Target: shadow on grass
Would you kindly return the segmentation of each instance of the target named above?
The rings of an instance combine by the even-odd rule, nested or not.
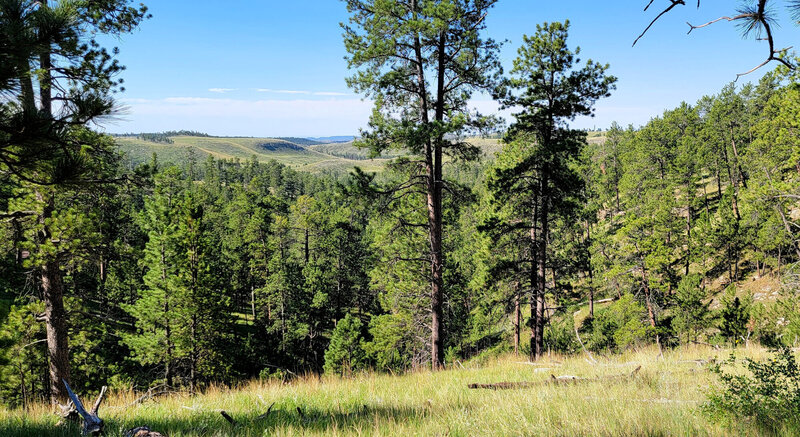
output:
[[[230,413],[236,424],[230,424],[217,410],[197,412],[188,417],[142,417],[142,411],[128,419],[106,421],[105,435],[109,437],[120,437],[125,435],[126,430],[144,425],[169,437],[230,436],[244,437],[273,435],[276,429],[292,429],[301,434],[308,432],[346,432],[350,430],[360,434],[359,430],[369,433],[377,427],[399,423],[407,424],[423,420],[432,416],[432,409],[426,406],[414,407],[391,407],[362,405],[358,408],[326,410],[298,407],[274,407],[266,417],[262,417],[263,410],[245,414]],[[30,418],[6,423],[0,422],[0,437],[76,437],[80,435],[80,428],[74,424],[58,427],[45,421],[36,422]]]

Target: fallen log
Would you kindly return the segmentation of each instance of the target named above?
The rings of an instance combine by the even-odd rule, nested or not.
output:
[[[58,424],[59,426],[67,422],[67,421],[76,422],[81,419],[75,406],[72,400],[69,400],[67,404],[63,405],[59,404],[58,407],[61,411],[57,414],[60,418]]]
[[[556,376],[551,374],[551,378],[543,381],[528,381],[510,382],[488,383],[484,384],[478,383],[472,383],[467,386],[471,389],[491,389],[495,390],[502,389],[528,388],[532,387],[552,385],[566,385],[576,383],[604,381],[620,379],[632,378],[642,369],[639,365],[634,371],[628,374],[591,378],[585,378],[569,375]]]
[[[173,393],[176,393],[176,391],[172,390],[167,387],[162,385],[163,386],[158,386],[149,388],[145,394],[136,399],[127,406],[137,405],[138,404],[154,398],[160,396]],[[161,388],[164,387],[164,389],[160,391],[156,391]]]

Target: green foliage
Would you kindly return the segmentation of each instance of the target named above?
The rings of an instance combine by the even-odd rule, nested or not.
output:
[[[558,319],[551,319],[544,332],[544,341],[545,347],[554,352],[569,354],[575,353],[580,350],[580,345],[577,340],[575,333],[575,322],[570,313]]]
[[[701,285],[702,278],[696,274],[692,274],[684,277],[679,284],[675,299],[676,304],[675,313],[672,323],[677,333],[684,334],[687,342],[691,340],[697,340],[699,333],[709,326],[710,322],[710,313],[706,299],[706,294]]]
[[[366,356],[362,346],[363,338],[363,326],[360,319],[348,313],[344,318],[338,321],[332,335],[329,346],[325,352],[325,362],[324,369],[326,373],[331,373],[343,375],[348,375],[355,371],[363,369],[366,364],[365,360]]]
[[[219,138],[188,130],[117,138],[132,165],[122,165],[112,140],[82,126],[110,111],[120,66],[91,38],[133,30],[148,14],[124,0],[42,2],[0,1],[0,93],[8,97],[0,108],[0,402],[22,406],[49,396],[41,312],[45,269],[64,287],[69,344],[72,386],[89,393],[104,385],[123,388],[165,384],[201,388],[257,376],[276,379],[303,372],[349,373],[369,366],[390,371],[424,368],[435,355],[449,363],[472,357],[482,359],[511,349],[512,329],[534,328],[532,345],[569,353],[578,351],[573,318],[561,310],[586,312],[586,298],[620,297],[608,306],[598,303],[580,333],[592,351],[619,351],[649,343],[671,327],[686,342],[712,335],[708,306],[716,287],[735,284],[753,274],[780,277],[787,289],[777,302],[756,304],[728,293],[718,314],[720,334],[735,343],[751,337],[773,345],[796,345],[800,332],[794,263],[800,261],[797,206],[800,171],[797,74],[781,71],[767,74],[758,85],[726,86],[719,93],[667,111],[640,129],[617,126],[595,137],[569,127],[576,116],[593,116],[595,102],[615,89],[607,65],[577,59],[581,51],[567,47],[569,23],[546,23],[525,39],[507,81],[499,77],[499,44],[485,37],[487,14],[496,1],[462,0],[346,0],[350,15],[344,38],[353,75],[348,84],[376,102],[369,126],[358,143],[326,144],[295,138]],[[519,109],[497,155],[477,163],[479,143],[496,152],[495,141],[465,140],[467,136],[495,126],[494,120],[469,110],[470,97],[481,90],[496,93],[504,105]],[[353,161],[387,171],[375,175],[356,168],[348,179],[339,170],[353,168]],[[56,112],[46,102],[49,88],[62,107]],[[441,333],[438,352],[430,333]],[[393,160],[367,161],[380,154]],[[50,70],[68,77],[47,78]],[[301,174],[286,165],[318,174]],[[45,67],[47,54],[56,65]]]
[[[646,321],[646,312],[643,306],[630,294],[626,294],[608,307],[595,311],[595,318],[587,319],[582,329],[589,334],[585,338],[587,348],[597,351],[612,351],[617,352],[636,345],[640,345],[653,338],[655,334],[654,329]]]
[[[415,343],[420,341],[413,335],[413,331],[409,329],[412,322],[408,316],[399,314],[388,314],[379,316],[373,316],[369,325],[369,332],[372,340],[364,343],[363,347],[370,359],[375,362],[376,367],[381,370],[405,370],[410,368],[415,357],[414,352],[420,349]]]
[[[713,365],[710,370],[720,379],[720,385],[709,392],[707,401],[702,408],[712,419],[724,421],[730,424],[740,423],[743,419],[751,421],[764,430],[785,435],[796,433],[800,427],[800,373],[794,353],[788,348],[783,348],[774,352],[773,356],[763,361],[759,361],[748,358],[744,360],[746,373],[725,369],[734,367],[737,361],[733,355],[726,361]]]
[[[141,140],[159,143],[172,144],[175,142],[170,139],[168,135],[164,133],[141,133],[137,135],[136,134],[136,138]]]
[[[48,385],[48,380],[42,377],[47,373],[47,361],[44,325],[36,321],[36,316],[44,309],[40,302],[18,306],[13,306],[7,318],[0,327],[0,401],[7,405],[23,407],[46,400],[42,394],[46,392]]]
[[[752,303],[752,297],[741,299],[735,295],[735,288],[729,288],[722,300],[722,307],[719,311],[720,327],[720,331],[721,335],[734,345],[743,344],[750,333],[749,321],[750,323],[750,310]]]
[[[172,385],[174,376],[182,375],[190,379],[192,386],[199,381],[224,380],[228,375],[228,361],[223,350],[228,338],[231,315],[229,298],[224,294],[225,289],[216,255],[215,241],[210,239],[209,214],[198,201],[199,193],[187,188],[178,169],[172,167],[156,178],[155,194],[145,203],[144,226],[149,232],[143,265],[146,270],[144,280],[145,288],[141,290],[135,303],[125,307],[137,323],[137,333],[125,337],[125,343],[133,350],[136,361],[146,365],[156,365],[163,370],[167,384]]]
[[[124,68],[96,40],[97,35],[108,34],[116,35],[132,31],[148,16],[146,6],[131,7],[128,0],[113,0],[45,3],[14,0],[1,2],[0,10],[0,59],[4,60],[0,73],[0,91],[9,96],[0,106],[0,152],[4,169],[29,182],[52,184],[73,183],[91,178],[85,173],[93,171],[92,158],[103,154],[102,135],[89,132],[83,125],[113,112],[113,92],[124,89],[115,77]],[[59,111],[54,117],[53,98],[59,99]]]

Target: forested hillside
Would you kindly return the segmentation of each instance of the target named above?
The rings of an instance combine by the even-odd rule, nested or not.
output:
[[[73,385],[89,391],[99,384],[147,386],[154,384],[201,386],[206,383],[305,371],[344,373],[367,367],[395,371],[427,365],[428,359],[423,237],[397,228],[414,217],[411,209],[397,217],[387,213],[383,191],[295,171],[280,164],[207,158],[175,167],[153,161],[137,167],[135,183],[114,184],[101,191],[62,190],[53,199],[58,214],[49,222],[61,241],[54,249],[35,242],[36,218],[10,214],[40,208],[28,184],[6,184],[8,212],[3,265],[4,293],[13,305],[3,320],[4,357],[2,390],[3,402],[17,405],[48,397],[47,360],[44,327],[34,321],[43,309],[27,273],[47,251],[55,250],[64,265]],[[799,178],[798,89],[770,74],[756,86],[728,87],[695,103],[670,110],[640,129],[612,127],[601,142],[586,143],[568,162],[568,171],[576,176],[575,205],[553,219],[548,238],[545,346],[548,350],[577,351],[576,326],[590,351],[616,350],[657,341],[666,346],[690,342],[795,344],[798,307],[791,287],[776,295],[798,261]],[[445,201],[447,294],[445,302],[446,364],[481,353],[518,347],[529,354],[530,261],[523,258],[530,245],[529,229],[502,224],[516,212],[496,206],[489,181],[510,161],[525,160],[526,150],[510,142],[495,160],[447,167],[446,174],[459,183]],[[767,293],[749,285],[760,277],[771,278]],[[380,178],[385,186],[401,176],[389,171]],[[588,299],[614,299],[591,308]]]
[[[140,134],[128,136],[118,136],[114,138],[123,155],[122,164],[130,170],[141,164],[149,162],[155,153],[164,162],[183,164],[191,159],[204,160],[210,156],[216,159],[247,161],[253,159],[262,162],[273,160],[294,169],[308,172],[346,175],[353,167],[358,166],[371,171],[380,171],[386,163],[386,157],[371,159],[353,147],[351,143],[321,143],[311,140],[296,138],[231,138],[191,135]]]
[[[363,371],[394,373],[423,369],[438,370],[507,353],[524,356],[534,363],[553,353],[599,356],[644,349],[656,356],[685,345],[796,347],[800,332],[800,85],[795,59],[773,50],[769,58],[778,66],[753,83],[730,83],[700,99],[666,110],[643,126],[613,126],[593,133],[572,126],[576,117],[593,117],[597,102],[612,96],[618,81],[609,65],[581,58],[569,38],[570,21],[538,24],[522,41],[510,70],[502,71],[499,43],[486,36],[486,16],[494,1],[416,2],[345,0],[350,20],[343,27],[350,88],[369,97],[374,108],[360,136],[352,142],[328,143],[296,138],[215,137],[188,131],[109,136],[90,129],[91,123],[113,115],[122,67],[92,38],[132,32],[148,15],[146,6],[131,7],[127,1],[34,3],[14,0],[0,3],[0,345],[0,403],[10,408],[66,403],[72,392],[91,393],[101,389],[200,393],[210,388],[258,379],[288,381],[304,374],[348,377]],[[514,115],[507,121],[473,110],[470,99],[480,93],[490,94]],[[785,374],[797,371],[791,353],[785,352]],[[767,25],[763,2],[755,25]]]

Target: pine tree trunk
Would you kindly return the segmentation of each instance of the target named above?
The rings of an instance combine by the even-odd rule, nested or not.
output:
[[[530,283],[530,311],[531,315],[530,332],[530,347],[529,356],[531,361],[536,361],[536,351],[537,328],[538,324],[536,317],[536,304],[538,300],[538,269],[537,260],[538,252],[537,248],[538,242],[537,234],[538,204],[535,204],[533,213],[531,218],[530,231],[530,267],[529,271]]]
[[[593,318],[594,312],[594,287],[593,270],[591,264],[591,254],[588,254],[588,258],[589,264],[587,267],[587,276],[589,280],[588,285],[589,283],[589,318]],[[588,218],[586,221],[586,246],[588,247],[591,242],[591,228]]]
[[[70,381],[70,369],[66,313],[63,303],[63,284],[58,262],[53,260],[43,264],[41,275],[43,296],[45,305],[45,317],[50,381],[51,403],[59,403],[64,404],[70,399],[62,380]]]
[[[519,355],[520,338],[521,328],[521,307],[520,297],[519,282],[515,282],[514,285],[514,354]]]
[[[165,380],[168,387],[173,387],[173,369],[172,364],[174,348],[172,340],[171,324],[171,320],[169,293],[167,289],[167,273],[166,269],[167,263],[165,249],[162,239],[162,244],[160,248],[161,262],[161,285],[164,291],[164,305],[163,305],[165,328],[166,355],[165,364]]]
[[[70,381],[70,370],[67,323],[67,317],[63,301],[64,288],[58,259],[54,258],[47,261],[41,266],[41,279],[42,295],[45,306],[45,317],[50,386],[50,397],[51,403],[65,403],[70,399],[62,380]],[[45,204],[39,220],[42,227],[39,233],[40,244],[45,242],[51,238],[51,233],[47,223],[52,216],[54,208],[54,199],[50,195],[46,200],[43,194],[37,191],[36,198]]]
[[[441,187],[432,190],[428,197],[428,203],[430,234],[431,254],[431,357],[432,367],[435,371],[443,366],[443,333],[442,325],[443,307],[442,303],[443,289],[443,274],[441,214]],[[434,185],[439,185],[435,180]]]
[[[740,161],[736,143],[734,136],[733,125],[730,126],[732,151],[733,151],[735,162],[740,178],[742,182],[742,186],[747,190],[747,180],[743,171]]]
[[[35,96],[33,84],[29,71],[30,71],[30,65],[26,62],[22,62],[19,67],[22,74],[23,74],[19,79],[21,91],[21,100],[24,112],[32,112],[36,111]]]
[[[47,337],[51,403],[66,403],[70,398],[63,381],[70,381],[70,370],[67,319],[63,301],[64,287],[58,259],[56,257],[45,262],[41,269],[42,292],[45,308],[46,337]],[[51,56],[48,50],[40,54],[40,69],[39,84],[41,111],[52,117],[52,97]],[[51,218],[55,207],[52,194],[44,202],[45,206],[39,220],[42,227],[40,234],[40,241],[44,242],[51,238],[51,232],[46,222]],[[32,80],[29,76],[21,82],[23,89],[23,99],[30,110],[33,98],[32,85]],[[40,201],[44,200],[43,195],[37,191],[36,196]],[[41,7],[47,7],[47,0],[41,0]],[[35,110],[35,102],[31,107]]]
[[[685,275],[689,275],[689,271],[691,259],[691,236],[692,214],[691,197],[692,199],[691,185],[687,183],[687,218],[686,222],[687,242],[687,249],[685,267]]]
[[[645,293],[646,304],[648,312],[648,316],[651,327],[656,328],[656,321],[654,309],[652,303],[652,297],[647,276],[645,264],[643,258],[641,266],[642,271],[641,275],[643,288]]]
[[[548,187],[549,181],[546,173],[542,175],[541,196],[541,212],[540,216],[541,230],[539,238],[537,261],[538,279],[536,295],[535,340],[534,355],[536,359],[543,357],[544,349],[543,333],[545,325],[545,302],[546,280],[546,272],[547,238],[548,232],[549,196]]]
[[[306,266],[309,262],[310,257],[309,238],[309,229],[305,229],[304,232],[304,263]]]

